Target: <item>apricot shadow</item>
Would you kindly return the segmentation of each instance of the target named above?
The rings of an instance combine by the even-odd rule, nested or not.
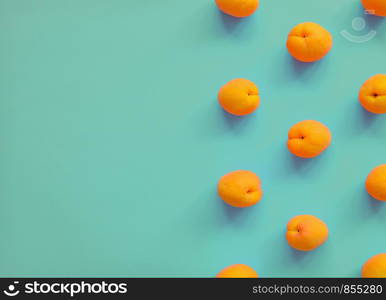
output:
[[[287,150],[287,155],[291,156],[290,157],[291,166],[295,171],[304,173],[311,172],[315,165],[319,162],[320,158],[324,153],[316,157],[312,158],[304,158],[298,157],[294,155]]]
[[[379,17],[372,15],[366,14],[365,13],[363,18],[365,19],[366,23],[370,29],[376,29],[382,24],[383,20],[384,17]]]
[[[342,118],[342,127],[344,131],[349,133],[352,135],[357,136],[366,134],[368,136],[371,134],[378,135],[379,131],[384,128],[383,124],[383,119],[381,115],[374,114],[370,112],[363,108],[357,97],[348,102],[347,115]]]
[[[349,214],[357,221],[356,225],[365,224],[374,218],[383,216],[378,214],[382,212],[383,203],[371,197],[367,192],[364,185],[365,178],[361,178],[361,183],[354,187],[348,194],[343,196],[341,204],[346,209],[342,216],[340,212],[335,218],[337,221],[336,226],[342,229],[341,234],[348,234],[352,232],[352,227],[347,226],[348,224],[344,221],[345,219],[343,216],[347,215],[347,210],[350,210]]]
[[[308,70],[312,67],[312,63],[309,63],[301,62],[291,57],[290,56],[292,69],[293,70],[295,74],[300,75],[307,71]]]
[[[365,109],[359,104],[358,103],[357,108],[359,114],[359,118],[362,126],[367,128],[371,126],[378,120],[379,120],[379,115],[369,112]]]
[[[222,23],[224,28],[228,33],[232,33],[236,30],[241,30],[249,27],[248,23],[250,23],[251,17],[242,18],[238,18],[230,16],[220,11],[218,11],[219,17]]]
[[[197,122],[200,128],[200,138],[204,137],[211,138],[215,135],[215,136],[224,135],[235,135],[239,136],[244,134],[248,132],[248,127],[253,126],[252,122],[258,122],[255,113],[245,116],[235,116],[228,113],[222,108],[216,98],[205,108],[205,112],[200,114]]]
[[[359,100],[354,100],[358,103],[356,106],[356,110],[357,116],[354,120],[356,121],[355,127],[359,129],[368,129],[372,127],[377,123],[381,121],[381,119],[380,115],[374,114],[366,110],[358,101]]]
[[[381,17],[366,13],[366,11],[361,4],[359,4],[359,8],[363,18],[365,20],[367,27],[369,27],[371,29],[376,29],[382,24],[384,17]]]
[[[309,256],[310,258],[309,252],[312,252],[310,251],[301,251],[294,248],[289,245],[285,237],[285,231],[283,234],[285,239],[281,238],[283,245],[282,247],[285,252],[287,257],[285,258],[287,259],[292,263],[299,263],[304,262]],[[315,251],[319,249],[316,249],[312,251]]]
[[[307,256],[308,252],[304,251],[302,251],[295,249],[288,245],[288,246],[290,249],[291,256],[292,260],[296,262],[304,260]]]
[[[365,201],[366,204],[368,209],[372,212],[375,213],[379,212],[382,208],[384,204],[382,201],[380,201],[374,198],[370,195],[368,193],[365,188],[362,189],[363,197],[368,201]]]
[[[244,116],[239,116],[233,115],[227,112],[220,107],[221,111],[222,109],[223,118],[225,122],[230,129],[234,129],[243,127],[248,126],[247,124],[251,121],[253,117],[256,117],[254,113]]]
[[[316,71],[320,64],[320,61],[312,62],[308,63],[299,61],[294,58],[288,53],[286,55],[286,64],[289,65],[289,69],[290,69],[292,74],[290,75],[293,75],[302,79],[307,79],[311,78],[312,73]]]
[[[254,212],[254,210],[255,206],[242,208],[234,207],[226,203],[219,197],[218,198],[220,202],[221,200],[222,204],[223,210],[228,219],[229,220],[233,222],[239,222],[249,219],[246,217]]]

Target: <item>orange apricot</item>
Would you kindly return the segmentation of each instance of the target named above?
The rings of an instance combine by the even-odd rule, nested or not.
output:
[[[329,129],[323,124],[317,121],[311,120],[306,120],[298,123],[291,127],[288,133],[288,138],[287,145],[290,152],[295,155],[299,157],[306,158],[311,158],[315,157],[319,155],[328,148],[331,142],[332,137]]]
[[[322,221],[316,217],[311,215],[298,215],[290,220],[287,225],[287,229],[286,238],[290,246],[298,250],[305,251],[310,251],[320,246],[327,240],[328,236],[328,228],[326,224]]]
[[[234,79],[229,82],[220,88],[218,95],[218,100],[223,109],[229,113],[234,115],[241,116],[249,114],[255,111],[258,107],[260,103],[260,98],[258,89],[254,83],[246,79]]]
[[[377,74],[366,81],[362,86],[359,92],[359,100],[362,106],[368,111],[375,114],[382,114],[386,113],[386,74]]]
[[[224,13],[234,17],[240,18],[247,17],[253,14],[257,9],[259,5],[259,0],[216,0],[216,3],[219,9]]]
[[[313,62],[317,61],[321,59],[329,52],[332,47],[333,42],[332,35],[325,29],[321,26],[315,23],[309,22],[305,23],[302,23],[294,27],[290,32],[288,36],[287,43],[287,48],[290,54],[296,59],[302,62]]]
[[[365,186],[368,193],[374,198],[381,201],[386,201],[386,164],[383,164],[373,169],[369,174],[366,180]]]
[[[236,265],[232,265],[225,268],[216,275],[217,278],[258,278],[258,275],[255,270],[248,266],[244,264],[234,264]]]
[[[363,279],[364,278],[386,278],[386,253],[383,253],[376,255],[367,260],[362,267],[362,271],[361,271]]]
[[[228,204],[235,207],[246,207],[251,206],[255,204],[261,200],[263,193],[261,186],[261,182],[258,176],[254,173],[250,171],[238,170],[225,175],[219,180],[218,185],[218,193],[221,199]]]
[[[367,12],[374,15],[379,16],[386,17],[386,1],[384,0],[362,0],[362,3]]]

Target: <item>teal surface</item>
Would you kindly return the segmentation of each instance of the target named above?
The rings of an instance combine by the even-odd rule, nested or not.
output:
[[[258,12],[248,19],[238,20],[221,14],[211,0],[149,0],[0,0],[0,276],[185,276],[213,276],[223,267],[236,263],[249,264],[263,277],[358,277],[361,265],[371,256],[386,251],[386,204],[371,199],[364,190],[364,181],[371,168],[386,162],[386,116],[375,116],[364,111],[356,100],[359,87],[369,76],[386,72],[386,20],[364,14],[359,0],[292,0],[262,0]],[[334,46],[329,55],[318,63],[305,65],[294,61],[286,51],[285,41],[290,28],[303,21],[315,21],[328,29],[334,35]],[[216,183],[223,174],[238,169],[255,171],[262,179],[265,196],[259,204],[251,208],[237,209],[226,206],[216,195]],[[315,119],[329,126],[333,134],[333,144],[322,156],[311,160],[296,159],[286,150],[286,134],[291,125],[305,119]],[[216,101],[217,91],[226,81],[242,76],[256,82],[260,89],[261,106],[255,114],[241,119],[223,113]],[[285,241],[285,228],[289,219],[298,214],[313,214],[328,223],[330,236],[326,244],[311,253],[301,253],[291,249]],[[378,34],[366,43],[352,43],[341,35],[342,29],[360,37],[374,29]],[[368,26],[361,31],[353,30],[351,21],[357,17],[363,18]]]

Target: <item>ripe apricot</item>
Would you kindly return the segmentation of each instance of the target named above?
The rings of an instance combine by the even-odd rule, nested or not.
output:
[[[386,113],[386,75],[382,74],[377,74],[366,81],[362,86],[359,93],[359,100],[362,106],[368,111],[377,114],[382,114]]]
[[[386,278],[386,253],[383,253],[376,255],[367,260],[362,267],[362,277],[365,278]]]
[[[235,207],[246,207],[251,206],[255,204],[261,200],[263,193],[261,187],[261,182],[258,176],[254,173],[250,171],[238,170],[225,175],[219,180],[218,185],[218,193],[221,199],[228,204]]]
[[[216,275],[217,278],[258,278],[258,275],[255,270],[254,270],[250,267],[244,264],[234,264],[236,265],[232,265],[225,268]]]
[[[290,152],[295,155],[299,157],[306,158],[311,158],[319,155],[328,148],[331,142],[332,137],[329,129],[323,124],[317,121],[311,120],[306,120],[300,122],[296,124],[289,130],[288,134],[288,138],[287,145]]]
[[[249,114],[255,111],[258,107],[260,103],[260,98],[258,89],[254,83],[246,79],[234,79],[229,82],[220,88],[218,95],[218,100],[223,109],[229,113],[235,115],[240,116]]]
[[[224,13],[234,17],[240,18],[247,17],[253,14],[257,9],[259,5],[259,0],[216,0],[216,3],[219,9]]]
[[[298,250],[305,251],[309,251],[314,249],[320,246],[327,240],[328,236],[328,228],[326,224],[322,221],[316,217],[311,215],[298,215],[290,220],[287,226],[287,230],[286,237],[289,245],[294,248]]]
[[[287,43],[287,48],[290,54],[296,59],[302,62],[313,62],[317,61],[321,59],[329,52],[332,47],[333,41],[331,34],[325,29],[321,26],[315,23],[309,22],[305,23],[302,23],[294,27],[290,32],[288,36]]]
[[[382,201],[386,201],[386,164],[383,164],[373,169],[369,174],[366,180],[366,189],[369,194],[376,199]]]
[[[365,9],[371,14],[373,14],[379,16],[386,17],[386,1],[384,0],[362,0],[362,3]]]

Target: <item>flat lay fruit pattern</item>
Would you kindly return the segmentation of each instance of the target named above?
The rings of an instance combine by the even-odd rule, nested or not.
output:
[[[329,31],[318,24],[311,22],[297,24],[289,33],[286,44],[289,54],[295,59],[304,63],[311,63],[323,59],[331,50],[333,46],[333,38]],[[288,133],[287,147],[292,154],[303,159],[311,159],[321,154],[331,145],[332,135],[328,127],[319,121],[311,120],[304,120],[292,126]],[[238,170],[225,175],[218,181],[218,195],[227,204],[239,208],[252,206],[259,202],[263,196],[262,185],[258,176],[250,171]],[[311,215],[299,215],[294,217],[288,222],[285,236],[290,247],[300,251],[311,251],[321,246],[327,241],[329,233],[328,226],[320,219]],[[222,108],[227,112],[234,115],[241,116],[253,113],[260,105],[259,91],[256,84],[246,79],[238,78],[230,81],[221,88],[218,93],[218,101]],[[386,114],[386,74],[377,74],[367,80],[359,90],[359,101],[365,110],[374,114]],[[216,0],[217,7],[224,13],[239,18],[250,16],[255,12],[259,5],[259,0]],[[386,163],[373,169],[368,176],[365,183],[366,190],[375,200],[386,201]],[[370,258],[362,267],[362,277],[386,277],[386,253],[381,253]],[[257,273],[250,267],[243,264],[236,264],[227,267],[218,273],[216,277],[221,278],[258,278]],[[386,17],[386,0],[361,0],[366,11],[371,14]]]

